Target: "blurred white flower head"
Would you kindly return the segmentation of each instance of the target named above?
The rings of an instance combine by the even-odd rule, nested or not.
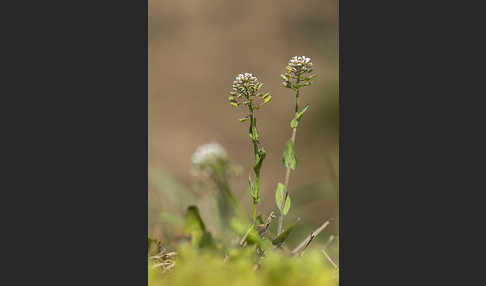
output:
[[[220,144],[215,142],[210,142],[212,143],[205,144],[198,147],[192,156],[192,162],[195,167],[201,167],[206,164],[215,162],[219,159],[226,159],[227,155],[226,151]]]

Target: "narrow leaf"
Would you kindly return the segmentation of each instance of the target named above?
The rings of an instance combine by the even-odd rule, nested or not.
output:
[[[256,189],[254,184],[251,178],[251,176],[248,177],[249,181],[250,191],[250,196],[251,194],[252,198],[257,199],[256,194]]]
[[[260,94],[260,97],[264,99],[268,97],[270,94],[269,92],[265,92],[267,93]]]
[[[278,183],[277,189],[275,194],[276,202],[277,206],[279,210],[283,210],[281,208],[282,201],[284,196],[284,191],[285,187],[282,183]]]
[[[254,171],[257,173],[259,173],[260,170],[264,159],[265,159],[266,155],[266,153],[264,149],[263,148],[258,151],[256,163],[254,167]]]
[[[296,158],[294,148],[294,144],[290,138],[287,144],[286,143],[285,149],[283,155],[283,160],[284,166],[293,170],[295,170],[296,166]]]
[[[300,220],[300,218],[298,218],[296,222],[290,226],[276,238],[272,241],[272,244],[277,245],[279,245],[283,243],[287,239],[289,235]]]
[[[258,141],[259,137],[258,131],[256,127],[255,126],[254,124],[252,127],[253,135],[252,139],[255,141]]]
[[[306,112],[309,107],[308,103],[300,112],[298,112],[295,119],[298,121],[300,121],[304,113]]]
[[[287,214],[289,210],[291,205],[291,201],[290,196],[288,193],[287,196],[284,207],[283,214],[286,215],[287,215]]]
[[[283,198],[285,197],[285,187],[282,183],[278,183],[278,186],[276,192],[276,203],[279,210],[283,212],[283,213],[283,215],[287,215],[291,205],[290,197],[287,193],[287,196],[284,207],[283,211],[282,210],[281,206]]]

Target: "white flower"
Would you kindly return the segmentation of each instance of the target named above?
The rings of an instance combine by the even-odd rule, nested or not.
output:
[[[212,163],[219,159],[226,159],[227,155],[226,151],[219,143],[214,142],[199,146],[194,153],[192,157],[192,162],[195,167],[200,167],[208,163]]]
[[[303,56],[293,56],[295,57],[291,58],[287,66],[287,71],[296,77],[305,73],[311,72],[312,70],[312,62],[310,58]]]
[[[239,74],[235,79],[232,86],[233,90],[238,96],[241,95],[245,95],[246,97],[251,96],[259,89],[260,83],[258,79],[250,73],[246,73],[242,74]]]

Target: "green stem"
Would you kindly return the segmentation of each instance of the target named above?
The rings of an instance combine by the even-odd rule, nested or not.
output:
[[[256,210],[257,204],[255,200],[254,199],[253,208],[253,225],[256,225],[256,219],[257,215],[256,214]]]
[[[277,235],[280,235],[282,233],[284,214],[283,212],[286,200],[288,196],[288,187],[290,176],[291,170],[290,166],[286,166],[286,172],[284,182],[284,194],[283,199],[281,203],[280,210],[280,214],[278,224]],[[296,117],[299,111],[299,105],[300,87],[296,89],[296,96],[295,113],[294,118]],[[294,149],[295,147],[295,142],[297,127],[295,127],[292,131],[292,135],[290,140],[291,140],[294,145]],[[300,76],[297,77],[296,84],[298,85],[300,82]]]
[[[256,130],[256,120],[254,116],[254,112],[252,104],[252,101],[250,100],[249,108],[250,112],[250,130],[249,130],[251,135],[255,135],[253,133],[254,126]],[[258,149],[258,145],[257,141],[252,139],[253,145],[254,150],[255,160],[257,159]]]
[[[249,131],[252,138],[253,147],[254,151],[255,161],[257,164],[258,158],[259,149],[258,146],[258,141],[254,139],[254,129],[256,129],[256,120],[254,114],[254,112],[251,99],[249,99],[250,124],[250,129]],[[259,195],[260,175],[260,170],[256,171],[257,170],[254,170],[255,174],[255,191],[256,197],[257,199],[254,198],[253,203],[253,222],[255,225],[257,216],[256,213],[256,209],[258,202]]]
[[[227,197],[235,210],[239,208],[239,204],[229,186],[228,182],[226,180],[220,184],[220,188]]]

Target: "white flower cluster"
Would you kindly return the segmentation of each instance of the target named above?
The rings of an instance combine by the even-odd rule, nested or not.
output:
[[[239,74],[233,82],[233,91],[238,95],[242,95],[250,96],[261,87],[261,85],[258,79],[250,73],[245,73],[243,74]]]
[[[288,64],[287,69],[288,72],[293,74],[296,77],[305,73],[311,72],[312,70],[312,62],[310,58],[303,56],[293,56],[295,57],[291,58]]]
[[[199,146],[194,153],[192,157],[192,161],[193,165],[197,167],[201,167],[206,164],[215,162],[218,159],[227,159],[227,154],[224,148],[219,144],[214,142],[203,145]]]

